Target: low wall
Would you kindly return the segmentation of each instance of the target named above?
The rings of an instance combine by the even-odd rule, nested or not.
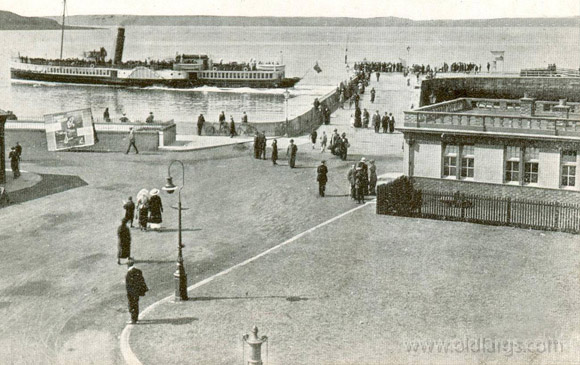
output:
[[[129,143],[127,136],[130,128],[137,128],[135,133],[136,137],[136,144],[140,151],[158,151],[160,146],[172,144],[175,140],[176,136],[176,129],[175,124],[170,123],[162,125],[144,125],[107,123],[105,124],[94,124],[96,129],[99,142],[92,146],[72,149],[75,150],[105,152],[125,152]],[[22,145],[24,149],[31,149],[43,151],[47,150],[46,134],[44,128],[44,122],[32,121],[20,121],[16,122],[7,123],[5,134],[5,142],[8,147],[15,145],[17,141]]]
[[[323,122],[323,112],[317,111],[312,107],[302,114],[288,121],[288,128],[285,121],[278,121],[254,123],[251,122],[246,124],[236,123],[236,132],[240,135],[254,135],[255,131],[265,132],[266,136],[283,136],[287,134],[292,137],[308,134],[315,128],[318,128]],[[332,114],[338,107],[339,97],[335,89],[319,99],[322,107],[327,106]],[[202,135],[229,135],[229,120],[228,123],[228,130],[220,132],[220,128],[219,123],[206,121],[202,131]],[[177,134],[182,135],[197,135],[197,126],[196,122],[186,123],[177,123]]]
[[[441,102],[466,97],[488,98],[495,99],[520,99],[526,93],[532,98],[539,100],[554,101],[565,98],[571,102],[580,102],[580,78],[552,77],[468,77],[446,78],[442,77],[429,80],[424,80],[421,84],[420,106],[430,105],[432,96],[436,96],[436,102]]]

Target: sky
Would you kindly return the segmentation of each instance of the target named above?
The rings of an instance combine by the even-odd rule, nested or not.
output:
[[[520,18],[535,17],[564,17],[580,15],[580,0],[67,0],[67,15],[110,14],[149,15],[198,15],[247,16],[348,17],[364,18],[393,16],[417,20],[438,19],[474,19],[516,17]],[[62,0],[0,0],[0,10],[10,11],[23,16],[53,16],[62,13]]]

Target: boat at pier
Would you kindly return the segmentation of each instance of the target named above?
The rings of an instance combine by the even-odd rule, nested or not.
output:
[[[63,59],[63,47],[65,24],[66,0],[64,0],[60,55],[59,59],[32,58],[20,55],[12,59],[10,68],[12,81],[30,81],[75,84],[106,85],[125,87],[150,87],[157,86],[175,88],[190,88],[202,86],[268,88],[288,88],[294,86],[301,78],[285,78],[285,65],[277,62],[261,62],[251,59],[247,62],[214,63],[209,56],[200,54],[177,54],[174,59],[162,61],[122,61],[125,38],[125,28],[118,28],[114,58],[107,60],[107,52],[102,46],[100,50],[85,52],[82,59]]]
[[[83,59],[50,59],[25,57],[20,55],[12,60],[10,69],[12,81],[27,81],[118,86],[123,87],[150,87],[157,86],[173,88],[192,88],[202,86],[268,88],[286,88],[294,86],[300,78],[285,78],[285,65],[275,62],[262,62],[252,59],[247,62],[216,63],[208,55],[198,54],[177,54],[174,59],[162,61],[122,61],[124,41],[124,28],[119,28],[113,59],[106,60],[106,51],[103,47],[98,51],[85,52]]]

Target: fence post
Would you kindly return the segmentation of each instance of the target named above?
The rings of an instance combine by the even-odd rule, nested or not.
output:
[[[555,208],[554,215],[555,213],[554,222],[554,227],[556,230],[560,230],[559,223],[560,202],[556,201],[558,202],[555,202]]]
[[[511,197],[508,197],[507,200],[506,222],[508,225],[511,224]]]

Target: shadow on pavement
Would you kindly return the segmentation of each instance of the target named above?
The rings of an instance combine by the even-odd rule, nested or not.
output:
[[[88,185],[88,184],[78,176],[70,175],[38,174],[42,177],[41,181],[33,186],[9,193],[10,205],[17,204],[40,198],[72,189]]]
[[[199,320],[198,318],[194,317],[185,317],[183,318],[173,318],[153,319],[149,319],[139,320],[139,324],[146,325],[153,324],[151,325],[158,324],[184,325],[189,324]]]

